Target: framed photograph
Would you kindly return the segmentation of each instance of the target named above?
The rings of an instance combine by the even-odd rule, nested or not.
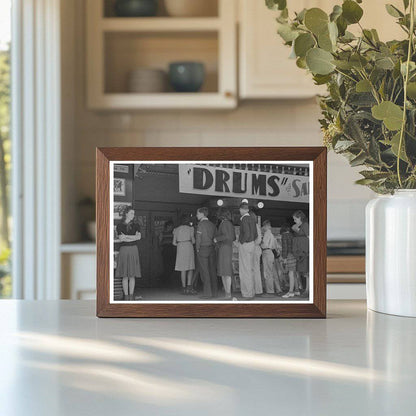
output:
[[[97,317],[289,317],[326,318],[326,147],[213,148],[97,148]],[[128,174],[122,178],[124,183],[116,186],[119,165],[128,166]]]
[[[122,178],[113,178],[113,195],[116,196],[126,196],[126,179]]]

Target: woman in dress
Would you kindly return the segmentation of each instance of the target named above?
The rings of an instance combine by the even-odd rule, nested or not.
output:
[[[132,207],[128,207],[125,211],[122,217],[122,221],[118,224],[116,228],[118,239],[121,243],[115,275],[117,277],[122,278],[122,284],[124,295],[124,300],[134,300],[135,279],[141,277],[141,273],[139,253],[137,243],[141,238],[140,228],[139,225],[134,223],[135,212]],[[136,297],[137,301],[142,297]]]
[[[301,279],[301,275],[305,276],[306,283],[305,284],[305,290],[303,294],[305,296],[309,296],[309,224],[306,216],[303,212],[299,210],[293,214],[293,219],[295,223],[292,228],[294,235],[294,254],[297,260],[297,272],[300,281]]]
[[[220,221],[214,241],[218,246],[217,271],[217,275],[221,276],[225,292],[225,299],[231,299],[231,284],[233,272],[232,262],[233,248],[233,243],[236,238],[234,226],[231,221],[231,213],[227,208],[220,211],[218,216]]]
[[[177,247],[175,270],[181,272],[182,293],[185,295],[192,294],[197,294],[192,288],[192,278],[195,267],[194,249],[193,246],[195,242],[194,228],[190,224],[190,220],[187,215],[183,215],[181,219],[181,225],[173,231],[173,245]]]

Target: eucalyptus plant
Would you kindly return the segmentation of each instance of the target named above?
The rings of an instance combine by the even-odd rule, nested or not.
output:
[[[404,40],[381,41],[375,29],[363,27],[360,22],[364,13],[361,6],[362,0],[344,0],[341,4],[335,5],[329,14],[319,8],[303,9],[290,18],[286,0],[266,0],[266,5],[271,9],[280,11],[277,21],[278,25],[277,31],[285,43],[292,48],[291,57],[295,58],[297,66],[311,72],[316,85],[326,85],[328,94],[318,97],[323,116],[320,122],[326,146],[347,158],[351,166],[366,166],[360,173],[364,177],[356,182],[369,187],[379,194],[393,193],[395,189],[416,189],[416,78],[415,23],[414,0],[404,0],[401,8],[388,4],[384,7],[404,32]],[[356,36],[349,30],[351,25],[357,25]]]

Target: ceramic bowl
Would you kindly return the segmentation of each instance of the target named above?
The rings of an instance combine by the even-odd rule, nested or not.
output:
[[[158,4],[158,0],[117,0],[115,4],[115,12],[116,16],[123,17],[148,17],[157,15]]]
[[[169,65],[169,80],[172,87],[176,92],[196,92],[200,90],[204,82],[205,78],[205,68],[203,63],[197,62],[187,62],[174,62]]]

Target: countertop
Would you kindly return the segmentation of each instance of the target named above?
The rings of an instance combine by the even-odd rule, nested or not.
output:
[[[365,301],[329,301],[327,320],[206,319],[96,319],[95,303],[90,301],[0,301],[0,416],[95,415],[103,416],[156,415],[257,415],[367,415],[416,415],[416,406],[414,388],[416,380],[416,319],[385,315],[366,310]]]

